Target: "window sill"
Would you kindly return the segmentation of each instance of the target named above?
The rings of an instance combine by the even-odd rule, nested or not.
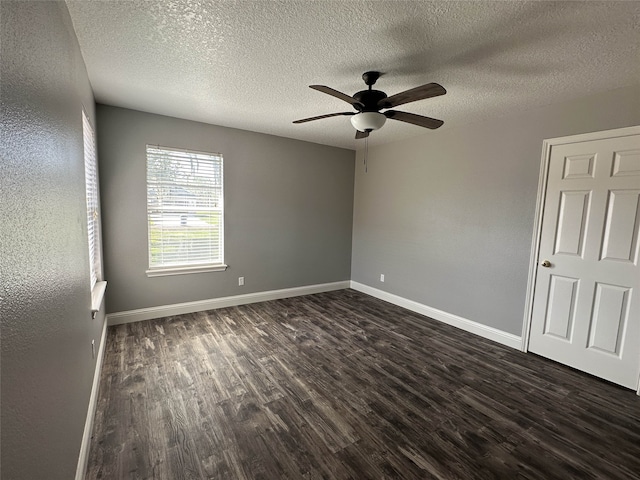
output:
[[[92,319],[95,318],[102,305],[106,289],[107,283],[106,281],[98,281],[92,290],[91,295],[91,305]]]
[[[223,263],[219,265],[205,265],[201,266],[179,267],[174,267],[158,268],[146,270],[147,277],[152,277],[176,275],[200,273],[224,271],[229,267]]]

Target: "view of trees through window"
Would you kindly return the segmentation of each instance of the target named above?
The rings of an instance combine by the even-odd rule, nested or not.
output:
[[[222,155],[189,151],[182,151],[163,147],[147,146],[147,196],[149,247],[149,268],[203,265],[218,265],[223,263],[223,160]]]

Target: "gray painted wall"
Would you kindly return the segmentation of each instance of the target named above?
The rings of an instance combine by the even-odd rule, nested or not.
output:
[[[91,352],[91,339],[98,345],[104,321],[104,311],[95,320],[91,320],[89,266],[87,238],[82,125],[81,111],[84,105],[90,118],[94,118],[93,97],[70,18],[64,2],[6,2],[1,3],[1,24],[2,128],[0,146],[0,314],[2,333],[1,356],[2,375],[1,384],[1,458],[3,479],[70,479],[74,477],[87,413],[95,365]]]
[[[369,149],[368,173],[363,173],[363,151],[357,152],[352,263],[352,280],[368,285],[461,317],[517,335],[521,335],[543,139],[616,128],[640,124],[640,86],[633,86],[512,116],[446,130],[429,132],[413,139]],[[378,281],[381,273],[385,273],[385,283]]]
[[[114,312],[329,282],[349,280],[351,259],[354,167],[355,152],[331,147],[108,106],[98,105],[97,110],[105,263],[105,274],[109,282],[108,312]],[[146,144],[222,153],[224,157],[225,221],[225,260],[229,267],[225,272],[216,272],[147,278],[145,271],[148,267],[146,203]],[[245,287],[238,287],[238,276],[245,276]]]

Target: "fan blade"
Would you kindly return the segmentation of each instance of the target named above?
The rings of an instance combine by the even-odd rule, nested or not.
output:
[[[356,130],[355,139],[360,139],[368,137],[370,132],[367,131],[363,132]]]
[[[364,104],[354,98],[336,90],[326,86],[320,85],[310,85],[310,88],[322,92],[340,99],[352,105],[359,110],[364,109]]]
[[[320,119],[332,117],[336,116],[349,115],[355,115],[355,112],[341,112],[337,113],[334,113],[323,115],[308,118],[297,120],[292,123],[296,124],[303,123]]]
[[[384,108],[392,108],[407,103],[446,94],[446,90],[440,85],[436,83],[429,83],[385,98],[378,101],[377,106],[379,109]]]
[[[392,110],[390,110],[383,113],[386,117],[391,119],[413,124],[431,129],[436,129],[443,125],[444,122],[441,120],[405,112]]]

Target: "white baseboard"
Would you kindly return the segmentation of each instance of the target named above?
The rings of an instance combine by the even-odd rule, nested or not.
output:
[[[354,281],[337,282],[261,292],[161,306],[118,312],[107,315],[107,322],[109,326],[208,310],[228,307],[311,294],[350,288],[418,313],[518,350],[522,349],[522,338],[518,336],[419,303]]]
[[[475,322],[471,320],[436,309],[419,303],[357,282],[351,281],[350,288],[418,313],[496,342],[515,349],[521,350],[522,346],[522,337],[512,334]]]
[[[93,425],[97,406],[100,380],[106,342],[107,330],[107,322],[105,319],[103,327],[99,346],[97,354],[96,364],[88,409],[82,440],[76,472],[75,480],[84,480],[87,466],[91,439],[93,430]]]
[[[221,308],[293,297],[298,296],[350,288],[350,280],[330,283],[320,284],[276,290],[239,295],[168,305],[112,313],[107,315],[107,322],[109,326],[159,318]]]

